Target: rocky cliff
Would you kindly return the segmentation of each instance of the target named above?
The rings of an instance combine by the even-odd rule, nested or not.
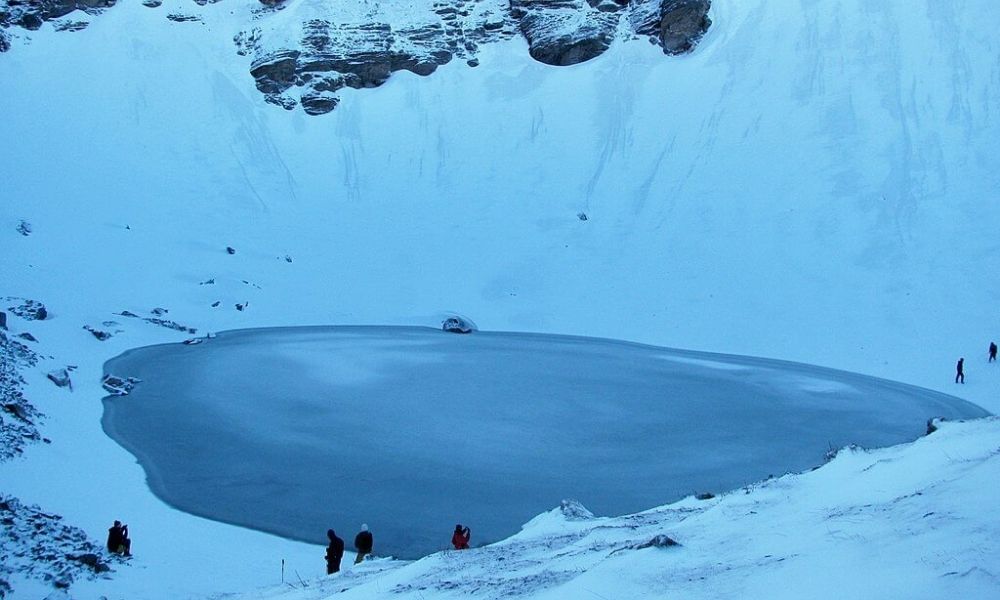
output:
[[[562,66],[585,62],[605,52],[615,39],[648,38],[670,55],[691,51],[709,27],[710,0],[430,0],[305,2],[301,0],[259,0],[248,13],[249,25],[234,36],[236,51],[250,60],[249,71],[266,101],[290,110],[300,106],[309,114],[323,114],[335,108],[340,100],[336,92],[343,88],[369,88],[381,85],[396,71],[405,70],[425,76],[453,60],[462,60],[472,67],[478,66],[479,47],[523,35],[532,57],[546,64]],[[15,45],[11,31],[37,31],[50,21],[54,31],[78,31],[102,11],[115,6],[117,0],[0,0],[0,53]],[[194,0],[184,13],[170,12],[165,17],[176,24],[202,20],[198,11],[221,0]],[[150,9],[167,11],[159,0],[146,0],[143,4]],[[86,20],[74,20],[73,12],[81,11]]]

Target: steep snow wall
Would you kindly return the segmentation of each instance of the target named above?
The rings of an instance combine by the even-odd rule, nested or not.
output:
[[[716,2],[710,34],[693,56],[665,60],[660,49],[631,42],[586,64],[553,69],[501,45],[482,51],[483,69],[452,65],[420,81],[405,73],[317,121],[266,109],[222,29],[244,26],[222,3],[205,6],[204,24],[170,23],[143,6],[117,5],[79,33],[42,36],[0,60],[7,144],[0,149],[6,229],[4,263],[11,287],[75,290],[73,303],[107,310],[167,303],[204,330],[266,322],[380,322],[452,308],[464,310],[487,328],[582,333],[707,349],[778,356],[898,377],[912,360],[927,367],[918,383],[943,382],[965,339],[986,346],[982,325],[995,322],[996,231],[998,54],[993,32],[1000,16],[992,2],[931,3],[843,1],[827,3]],[[220,294],[195,284],[226,271],[237,289]],[[18,217],[44,223],[33,237],[20,239],[10,230]],[[231,260],[216,255],[228,243],[250,251]],[[264,289],[241,289],[238,279],[252,279]],[[297,259],[292,265],[272,259],[287,252]],[[215,299],[225,299],[224,310],[208,310]],[[231,309],[251,299],[250,313]]]

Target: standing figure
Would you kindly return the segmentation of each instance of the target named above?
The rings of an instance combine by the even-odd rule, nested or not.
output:
[[[471,538],[471,532],[468,527],[464,527],[460,524],[457,524],[452,538],[452,543],[456,550],[469,549],[469,542]]]
[[[336,535],[334,530],[328,529],[327,534],[330,542],[326,552],[327,572],[328,575],[339,572],[345,546],[344,541]]]
[[[959,383],[961,381],[962,384],[964,384],[964,358],[960,358],[957,363],[956,367],[957,371],[955,379],[955,383]]]
[[[991,342],[989,348],[989,357],[988,362],[994,362],[997,357],[997,352],[998,348],[996,342]]]
[[[357,553],[355,564],[361,563],[366,555],[371,553],[373,548],[373,537],[366,524],[362,524],[361,530],[357,535],[354,543]]]

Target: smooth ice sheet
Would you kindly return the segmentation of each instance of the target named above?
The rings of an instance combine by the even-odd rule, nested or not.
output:
[[[572,497],[598,514],[617,515],[654,507],[700,491],[722,492],[766,477],[820,465],[826,452],[850,444],[881,446],[912,440],[924,432],[928,417],[966,418],[986,415],[979,407],[947,395],[884,380],[795,363],[667,349],[599,339],[513,333],[452,334],[418,327],[312,327],[232,331],[194,346],[171,344],[134,349],[106,363],[107,373],[142,379],[129,396],[105,398],[104,431],[138,457],[157,496],[187,512],[320,544],[331,526],[350,542],[363,521],[375,532],[375,554],[412,558],[447,547],[455,522],[471,526],[474,546],[508,537],[530,518]]]

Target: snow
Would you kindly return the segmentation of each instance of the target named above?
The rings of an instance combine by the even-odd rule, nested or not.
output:
[[[478,545],[511,536],[526,520],[571,496],[602,516],[625,514],[681,498],[695,491],[725,491],[773,474],[801,471],[820,464],[829,450],[853,444],[871,448],[907,441],[925,433],[928,418],[973,418],[987,413],[954,397],[863,376],[774,361],[713,355],[706,368],[662,360],[664,349],[612,341],[562,336],[480,332],[468,336],[415,327],[313,327],[226,332],[197,345],[162,345],[134,350],[107,363],[107,373],[141,380],[128,395],[106,399],[103,429],[139,458],[158,497],[187,512],[307,541],[319,540],[328,526],[340,530],[367,521],[378,533],[378,554],[414,559],[446,547],[454,522],[474,523]],[[714,367],[749,362],[752,366],[736,373]]]
[[[986,346],[997,333],[998,182],[999,10],[991,0],[958,3],[845,0],[797,3],[714,0],[711,30],[693,55],[670,59],[645,41],[620,43],[595,61],[560,69],[532,63],[521,40],[480,48],[480,68],[449,63],[427,79],[402,72],[376,90],[345,90],[338,109],[317,119],[264,104],[231,38],[248,27],[247,6],[166,1],[160,10],[122,2],[77,33],[19,32],[13,48],[0,57],[0,87],[6,144],[0,145],[0,260],[4,293],[44,301],[53,318],[32,323],[7,315],[12,331],[31,331],[47,359],[26,374],[29,398],[49,416],[43,432],[53,443],[32,447],[26,459],[0,465],[2,490],[61,514],[99,539],[115,517],[130,523],[138,556],[112,580],[74,587],[73,598],[176,598],[244,591],[280,581],[280,560],[312,586],[322,570],[322,548],[200,519],[171,509],[152,495],[135,460],[100,431],[103,361],[134,347],[183,340],[187,335],[113,315],[167,307],[170,318],[205,332],[264,326],[378,324],[439,326],[441,313],[457,309],[484,330],[571,334],[802,362],[894,380],[956,395],[996,412],[998,367],[986,364]],[[996,423],[990,420],[953,426],[916,444],[839,460],[761,498],[768,520],[728,496],[693,529],[669,530],[685,546],[634,564],[626,553],[546,591],[522,570],[524,594],[632,596],[800,596],[995,597],[996,533],[987,491],[995,481]],[[351,594],[374,596],[394,581],[442,579],[448,555],[378,576]],[[52,386],[44,373],[75,364],[73,392]],[[111,319],[124,331],[101,343],[81,327]],[[204,16],[203,23],[169,23],[164,15],[178,8]],[[966,356],[967,385],[951,383],[957,357]],[[18,580],[16,597],[40,597],[49,592]],[[33,225],[30,237],[15,231],[22,218]],[[941,523],[921,518],[927,511],[948,516]],[[767,553],[787,560],[761,566]]]

